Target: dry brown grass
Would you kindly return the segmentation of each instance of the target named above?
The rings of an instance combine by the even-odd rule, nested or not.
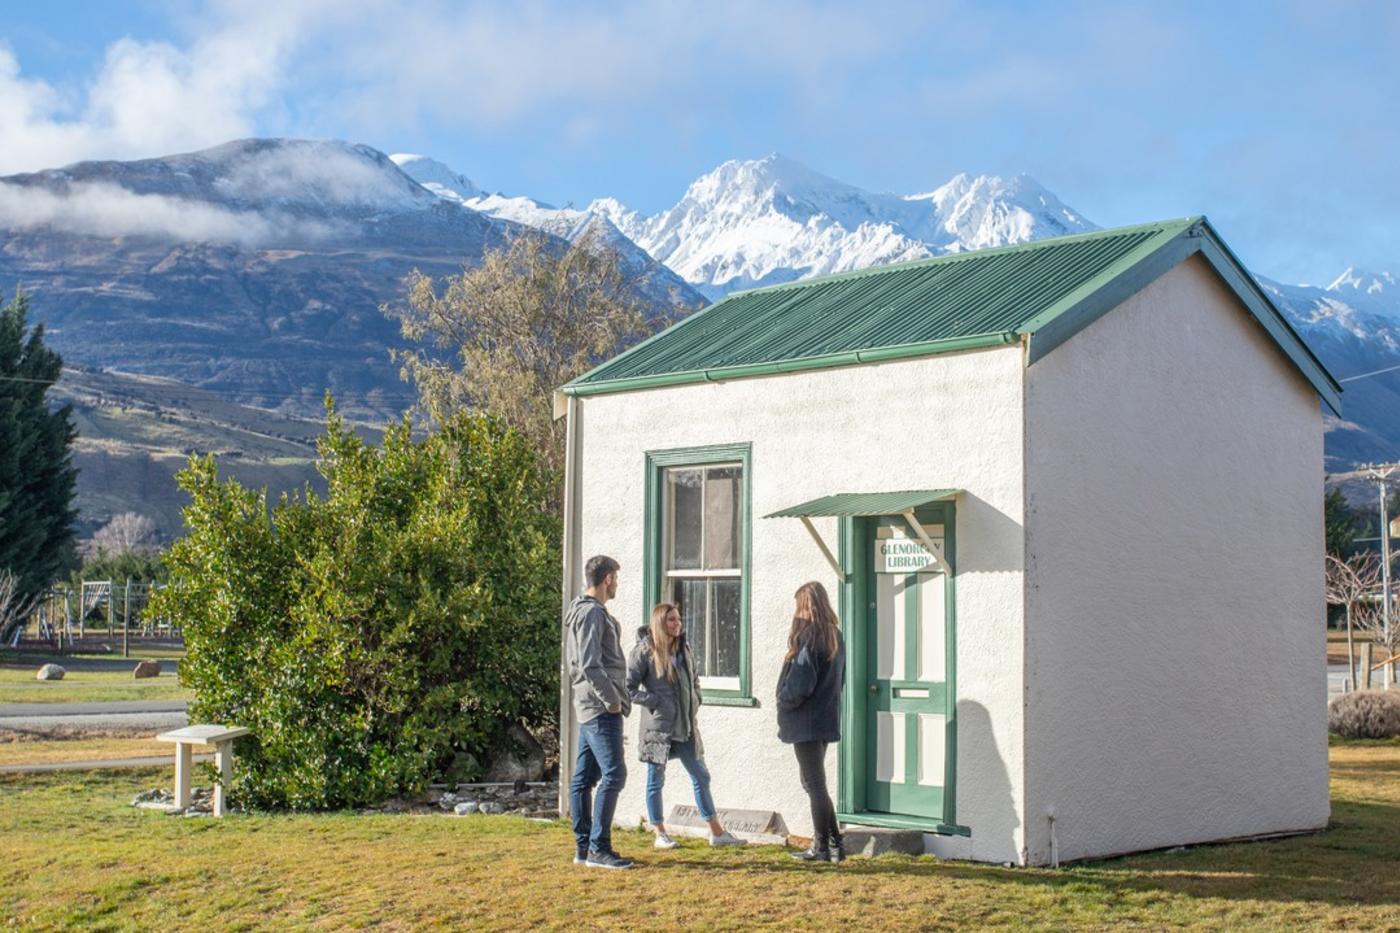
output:
[[[163,755],[171,757],[173,767],[173,745],[153,740],[153,730],[108,729],[104,730],[79,730],[66,728],[34,730],[0,727],[0,765],[37,764],[90,761]]]
[[[953,927],[1267,929],[1400,927],[1400,743],[1342,744],[1333,748],[1333,824],[1324,834],[1258,843],[1200,847],[1075,866],[1054,872],[891,856],[815,868],[796,864],[780,849],[713,850],[689,840],[676,852],[655,853],[640,833],[619,833],[616,847],[637,856],[642,868],[627,874],[571,866],[572,839],[566,826],[513,818],[386,815],[237,815],[221,821],[169,817],[128,807],[132,793],[169,779],[164,771],[0,777],[0,836],[8,853],[0,863],[0,913],[35,928],[150,929],[341,929],[346,927],[508,929],[909,929]]]

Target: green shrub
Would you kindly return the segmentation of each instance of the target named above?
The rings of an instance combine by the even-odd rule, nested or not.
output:
[[[1400,691],[1387,691],[1363,690],[1342,694],[1331,701],[1328,706],[1329,731],[1345,738],[1383,739],[1400,737]]]
[[[415,789],[458,756],[483,760],[492,741],[514,721],[537,722],[550,715],[556,694],[558,653],[558,520],[544,506],[549,486],[527,441],[482,416],[460,415],[423,440],[415,440],[406,422],[388,429],[381,449],[355,438],[331,412],[318,467],[329,485],[324,498],[308,491],[270,507],[265,493],[219,479],[212,458],[194,459],[179,480],[193,500],[184,512],[188,534],[170,547],[166,560],[171,585],[153,598],[153,609],[182,626],[187,649],[180,680],[196,692],[189,721],[238,724],[255,732],[239,746],[233,793],[249,805],[309,809],[363,805]]]
[[[106,580],[120,586],[128,579],[138,583],[164,582],[166,578],[163,552],[124,551],[116,554],[101,553],[87,558],[80,569],[72,575],[71,582],[75,588],[82,580],[93,581]]]

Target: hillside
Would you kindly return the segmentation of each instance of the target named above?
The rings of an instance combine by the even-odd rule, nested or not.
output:
[[[402,279],[415,268],[436,276],[456,273],[525,228],[439,198],[401,171],[386,155],[368,147],[328,141],[257,139],[237,141],[199,152],[131,162],[93,162],[0,179],[0,288],[22,286],[30,293],[34,319],[45,322],[52,344],[71,365],[170,378],[204,388],[233,401],[298,417],[318,417],[324,391],[332,390],[348,414],[379,420],[401,412],[409,398],[387,351],[401,343],[396,325],[381,313],[380,306],[402,300]],[[644,284],[656,276],[662,284],[648,297],[695,306],[700,296],[639,250],[633,257]]]
[[[157,377],[67,369],[50,394],[56,403],[71,403],[79,435],[73,456],[78,469],[77,498],[82,533],[86,535],[115,514],[129,510],[151,516],[165,540],[180,534],[181,510],[187,499],[176,487],[174,477],[193,454],[215,453],[222,473],[252,487],[266,486],[273,495],[301,489],[307,483],[319,489],[324,486],[314,468],[315,442],[324,424],[232,403],[209,391]],[[377,441],[381,432],[371,426],[356,427],[363,436]]]

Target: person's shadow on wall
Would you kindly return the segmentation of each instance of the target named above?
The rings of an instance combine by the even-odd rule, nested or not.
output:
[[[979,859],[1019,862],[1019,854],[1016,850],[1015,835],[1019,821],[1006,764],[998,749],[990,714],[980,702],[964,700],[956,703],[957,757],[958,782],[953,790],[956,823],[970,829],[974,856]]]

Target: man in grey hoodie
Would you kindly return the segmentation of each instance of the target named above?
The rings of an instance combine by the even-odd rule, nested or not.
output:
[[[566,614],[566,654],[575,710],[579,724],[578,752],[571,784],[571,807],[576,843],[575,864],[614,869],[630,868],[634,864],[612,850],[611,830],[618,797],[627,777],[623,754],[623,720],[632,707],[626,687],[626,659],[621,646],[621,627],[606,610],[606,603],[616,595],[619,564],[615,559],[601,555],[590,558],[585,567],[586,592],[573,601]],[[597,785],[597,800],[590,799]]]

